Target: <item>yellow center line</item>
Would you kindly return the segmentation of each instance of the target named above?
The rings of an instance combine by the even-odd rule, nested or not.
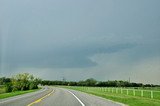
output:
[[[40,98],[29,104],[26,106],[32,106],[34,104],[38,103],[44,99],[45,98],[51,95],[54,91],[53,89],[51,92]]]

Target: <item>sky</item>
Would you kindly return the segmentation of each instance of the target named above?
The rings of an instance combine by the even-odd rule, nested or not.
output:
[[[88,78],[94,78],[100,81],[113,80],[127,80],[130,78],[131,82],[140,82],[145,83],[160,84],[160,0],[24,0],[0,0],[0,77],[5,76],[11,76],[15,74],[27,72],[43,79],[52,80],[62,80],[63,76],[67,81],[75,81],[84,80]]]

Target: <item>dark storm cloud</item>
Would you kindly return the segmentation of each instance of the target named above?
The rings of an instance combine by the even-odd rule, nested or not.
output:
[[[89,57],[99,53],[111,53],[118,52],[122,50],[129,49],[133,48],[135,45],[126,43],[127,44],[120,44],[112,45],[108,46],[107,43],[102,45],[102,44],[94,42],[91,43],[93,44],[87,43],[89,44],[83,44],[83,41],[82,44],[77,43],[68,45],[63,45],[58,47],[52,47],[52,45],[50,45],[50,48],[41,47],[41,50],[33,50],[31,46],[27,47],[28,48],[23,49],[23,43],[20,43],[18,47],[19,48],[15,48],[11,45],[9,46],[13,47],[9,49],[6,53],[6,57],[4,61],[2,61],[12,67],[36,67],[47,68],[45,67],[52,68],[73,68],[77,67],[81,68],[85,67],[89,67],[97,65],[97,63],[90,60]],[[105,41],[102,42],[105,43]]]
[[[150,79],[151,83],[160,79],[155,76],[160,74],[158,70],[159,68],[160,46],[160,13],[159,0],[106,0],[96,1],[98,0],[88,0],[90,1],[82,0],[78,1],[72,0],[33,0],[24,1],[20,0],[1,0],[0,3],[0,71],[3,75],[16,72],[22,72],[28,70],[32,70],[33,73],[41,72],[42,77],[51,79],[54,77],[59,77],[63,74],[68,76],[72,80],[81,78],[81,76],[88,77],[94,77],[103,80],[107,78],[120,78],[117,76],[125,77],[134,76],[142,74],[146,74],[142,76],[148,76],[151,69],[153,71],[152,75],[155,79]],[[150,64],[152,65],[152,69],[145,67]],[[52,73],[49,75],[43,75],[45,73]],[[83,75],[85,70],[88,74]],[[138,78],[144,80],[148,78]]]

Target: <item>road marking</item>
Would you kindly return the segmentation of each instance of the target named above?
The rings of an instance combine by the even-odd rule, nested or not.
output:
[[[0,105],[1,104],[8,102],[14,101],[18,99],[20,99],[34,95],[45,91],[46,90],[48,89],[46,88],[43,89],[36,92],[31,93],[33,94],[27,93],[23,95],[20,95],[7,98],[4,99],[4,101],[0,101]],[[3,100],[3,99],[2,98],[2,100]]]
[[[51,95],[54,91],[53,89],[51,92],[40,98],[29,104],[26,106],[32,106],[34,104],[38,103],[44,99],[45,98]]]
[[[70,93],[79,101],[82,106],[85,106],[83,102],[73,93],[71,91],[67,91]]]

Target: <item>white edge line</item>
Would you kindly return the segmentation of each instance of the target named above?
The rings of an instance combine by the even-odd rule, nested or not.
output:
[[[121,102],[114,101],[110,99],[104,98],[100,96],[98,96],[84,92],[80,91],[79,92],[87,94],[91,96],[94,96],[104,100],[107,101],[117,104],[123,106],[129,106],[127,104],[119,103]]]
[[[79,91],[77,92],[79,92],[87,94],[91,96],[94,96],[104,100],[107,101],[117,104],[123,106],[127,106],[129,105],[118,102],[105,98],[91,94],[85,92]],[[69,92],[73,95],[74,95],[72,92],[68,91]],[[83,106],[85,106],[84,104]]]
[[[85,106],[83,102],[76,96],[75,95],[75,94],[70,91],[66,90],[73,95],[80,103],[82,106]]]

